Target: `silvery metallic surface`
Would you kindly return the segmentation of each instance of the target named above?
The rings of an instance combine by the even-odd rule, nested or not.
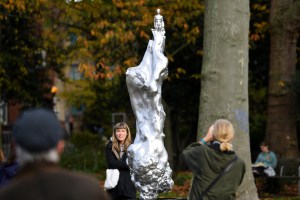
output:
[[[168,74],[167,64],[169,63],[163,53],[165,45],[165,33],[163,17],[160,14],[159,8],[154,18],[154,29],[151,29],[153,34],[153,40],[149,40],[147,48],[142,61],[138,66],[129,68],[126,72],[126,81],[132,108],[136,118],[136,136],[134,142],[128,149],[128,163],[131,170],[131,178],[140,194],[140,199],[156,199],[159,193],[169,191],[172,187],[174,183],[171,177],[172,171],[168,162],[168,155],[163,142],[164,137],[163,128],[164,128],[165,114],[161,100],[161,89],[163,81],[167,78]]]

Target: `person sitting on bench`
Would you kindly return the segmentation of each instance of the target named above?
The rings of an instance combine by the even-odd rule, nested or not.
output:
[[[261,153],[258,156],[253,166],[252,165],[252,169],[254,177],[265,176],[275,176],[276,174],[274,169],[276,168],[277,164],[277,159],[276,154],[272,151],[269,150],[268,144],[264,141],[260,144]]]

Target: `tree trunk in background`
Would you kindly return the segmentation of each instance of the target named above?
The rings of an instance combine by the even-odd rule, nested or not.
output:
[[[163,105],[166,115],[165,123],[164,128],[164,132],[165,136],[164,140],[166,151],[167,149],[168,156],[168,160],[171,168],[174,170],[175,167],[174,164],[173,148],[172,141],[172,137],[175,137],[172,135],[171,124],[170,109],[168,104],[163,100],[162,101]]]
[[[205,5],[204,32],[204,53],[202,69],[201,89],[199,115],[198,129],[199,137],[203,137],[211,124],[218,118],[225,118],[229,120],[233,123],[236,134],[233,142],[234,148],[238,155],[245,161],[247,166],[246,173],[243,182],[238,191],[238,199],[245,200],[253,200],[258,199],[257,191],[252,174],[251,165],[248,110],[248,41],[249,19],[249,0],[207,0]]]
[[[271,0],[270,17],[270,39],[271,37],[270,56],[269,83],[268,98],[268,111],[266,133],[266,140],[269,144],[271,150],[272,150],[277,154],[279,158],[298,158],[298,151],[296,115],[296,97],[289,86],[296,71],[296,60],[297,56],[296,52],[297,40],[299,35],[300,21],[300,2],[289,0]]]

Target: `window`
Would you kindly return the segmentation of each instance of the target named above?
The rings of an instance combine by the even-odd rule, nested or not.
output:
[[[7,105],[6,103],[2,101],[1,103],[0,101],[0,124],[3,125],[7,125],[8,123],[8,115],[7,111],[8,113]]]
[[[78,71],[78,64],[73,64],[71,65],[70,76],[72,80],[79,80],[83,78],[82,74]]]

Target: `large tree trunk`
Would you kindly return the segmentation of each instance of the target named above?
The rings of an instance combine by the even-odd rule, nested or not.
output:
[[[248,41],[249,19],[249,0],[206,0],[206,6],[204,23],[204,53],[202,69],[200,104],[198,130],[199,136],[203,137],[203,135],[214,121],[219,118],[225,118],[229,120],[233,123],[236,133],[235,138],[233,142],[234,148],[238,155],[245,161],[247,166],[246,173],[242,184],[238,192],[238,199],[247,200],[253,200],[258,199],[257,192],[252,174],[251,165],[249,133],[248,106]]]
[[[296,97],[289,86],[296,71],[296,60],[297,56],[296,52],[297,40],[299,32],[300,22],[300,2],[289,0],[271,0],[270,19],[270,35],[271,39],[270,54],[269,84],[268,97],[268,112],[266,132],[266,139],[269,144],[271,149],[277,154],[279,158],[298,158],[298,150],[296,116]]]

